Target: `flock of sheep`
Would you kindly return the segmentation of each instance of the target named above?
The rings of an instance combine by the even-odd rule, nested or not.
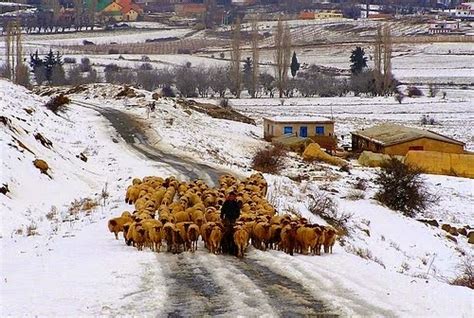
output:
[[[134,205],[135,212],[124,211],[121,216],[109,220],[108,227],[118,240],[118,233],[122,232],[127,245],[132,245],[139,250],[147,247],[156,252],[160,252],[163,241],[168,252],[178,253],[182,250],[194,252],[197,248],[197,240],[201,237],[205,247],[212,253],[221,253],[221,242],[225,229],[220,216],[220,208],[224,202],[227,194],[232,191],[237,193],[237,199],[241,207],[241,214],[234,227],[233,237],[237,248],[238,257],[243,257],[246,249],[251,242],[254,247],[262,250],[271,249],[281,250],[291,255],[295,252],[307,255],[308,253],[320,255],[322,245],[326,253],[331,252],[336,239],[336,231],[333,227],[307,223],[307,219],[300,217],[287,215],[278,215],[276,210],[266,199],[267,183],[261,174],[257,173],[242,181],[230,175],[224,175],[219,178],[219,188],[211,188],[200,179],[188,183],[179,181],[175,178],[147,177],[133,180],[126,193],[125,203]]]

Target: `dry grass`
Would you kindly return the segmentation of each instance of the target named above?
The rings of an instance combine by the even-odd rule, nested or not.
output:
[[[53,205],[52,207],[51,205],[51,209],[46,215],[47,220],[51,221],[56,218],[56,217],[58,213],[57,207]]]
[[[363,191],[359,190],[352,190],[350,191],[349,191],[346,197],[346,199],[350,200],[355,201],[363,199],[365,199],[365,194]]]
[[[287,152],[281,144],[274,144],[269,147],[258,150],[255,154],[252,161],[252,168],[261,172],[268,173],[277,174],[283,167],[285,157],[286,159]]]
[[[450,284],[458,286],[462,286],[467,287],[471,289],[474,289],[474,257],[470,255],[463,257],[461,264],[458,265],[458,276],[450,282]]]
[[[36,223],[33,222],[27,226],[26,231],[26,235],[29,236],[37,235],[38,234],[37,231],[37,227]]]

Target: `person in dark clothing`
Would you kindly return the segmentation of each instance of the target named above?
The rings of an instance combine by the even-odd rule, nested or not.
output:
[[[237,219],[240,217],[240,205],[236,198],[235,192],[230,192],[228,196],[221,209],[221,213],[220,215],[224,225],[224,233],[221,244],[223,254],[224,253],[228,253],[234,255],[236,255],[237,250],[234,241],[233,236],[234,230],[233,228]]]

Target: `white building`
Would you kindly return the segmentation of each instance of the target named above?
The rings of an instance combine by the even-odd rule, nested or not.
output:
[[[459,21],[447,21],[445,20],[441,21],[437,20],[435,21],[431,21],[430,23],[429,30],[429,34],[440,34],[455,33],[459,32]]]

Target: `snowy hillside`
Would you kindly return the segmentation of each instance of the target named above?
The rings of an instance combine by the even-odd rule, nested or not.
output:
[[[373,200],[375,168],[363,168],[354,163],[350,174],[325,164],[306,163],[293,154],[288,157],[282,176],[265,175],[269,183],[269,198],[280,212],[295,211],[314,222],[325,223],[308,211],[308,194],[322,192],[334,199],[340,212],[352,215],[348,221],[349,233],[335,244],[334,253],[321,256],[290,256],[278,251],[264,252],[250,248],[245,260],[209,254],[200,243],[197,253],[178,254],[140,252],[115,239],[107,229],[107,218],[133,208],[123,202],[125,190],[132,177],[176,175],[182,179],[191,174],[206,180],[210,173],[230,171],[239,176],[251,174],[250,161],[255,150],[265,145],[260,126],[213,118],[180,105],[173,99],[158,99],[155,112],[148,114],[146,105],[151,102],[151,93],[136,90],[136,97],[117,98],[123,87],[108,85],[91,85],[69,96],[73,101],[66,112],[56,115],[44,107],[49,97],[40,97],[0,79],[0,130],[2,169],[0,184],[8,184],[8,195],[0,195],[1,238],[0,279],[0,316],[40,315],[45,316],[83,316],[112,315],[163,316],[175,314],[177,306],[186,307],[184,313],[203,308],[226,317],[264,315],[270,317],[282,315],[282,304],[289,308],[296,305],[291,302],[285,303],[285,297],[299,299],[303,304],[321,300],[328,312],[348,316],[392,316],[471,317],[474,294],[469,288],[450,285],[446,283],[458,275],[457,265],[474,250],[465,237],[459,236],[456,243],[448,239],[445,232],[382,206]],[[429,189],[440,196],[439,204],[421,216],[460,227],[473,224],[474,179],[425,175]],[[265,105],[240,105],[235,106],[254,118],[271,113]],[[349,200],[347,196],[359,179],[367,180],[367,189],[359,200]],[[367,113],[358,115],[366,122],[381,116],[373,105],[366,105]],[[33,166],[34,159],[43,159],[49,164],[48,177]],[[411,115],[391,113],[382,115],[402,122]],[[356,124],[348,114],[340,114],[340,121],[348,120],[347,131]],[[43,146],[34,136],[38,133],[52,142],[50,147]],[[270,108],[277,113],[286,111],[275,105]],[[87,157],[87,163],[77,157],[81,152]],[[298,176],[304,181],[292,181]],[[343,106],[334,109],[343,112]],[[453,131],[462,132],[452,125]]]

